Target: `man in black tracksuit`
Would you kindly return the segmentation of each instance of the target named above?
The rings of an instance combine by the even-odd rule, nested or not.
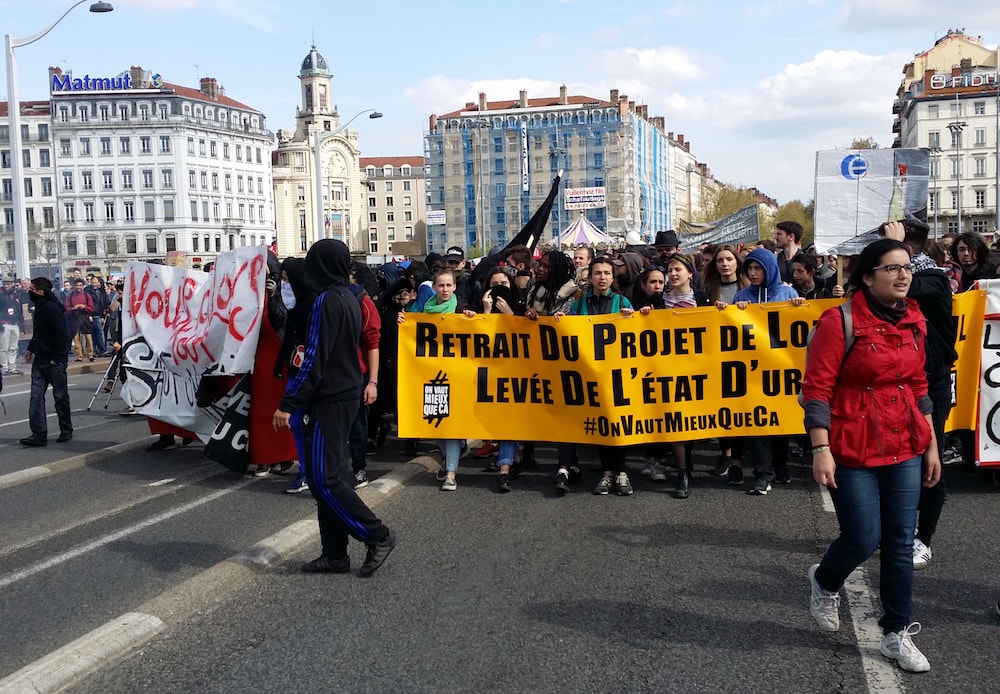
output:
[[[60,432],[57,441],[61,443],[71,440],[73,431],[66,370],[69,346],[69,336],[66,328],[64,307],[53,297],[51,280],[39,276],[31,281],[29,295],[35,306],[32,338],[25,353],[25,361],[32,363],[29,409],[29,426],[33,434],[20,440],[21,445],[37,447],[47,445],[47,418],[45,408],[45,392],[51,384]]]
[[[305,260],[305,275],[319,295],[313,303],[309,318],[304,360],[300,369],[287,385],[285,396],[272,417],[275,430],[301,427],[305,456],[304,465],[309,488],[317,502],[322,555],[302,567],[303,571],[314,573],[347,573],[350,569],[350,559],[347,553],[349,535],[368,546],[366,559],[359,572],[361,576],[371,576],[385,560],[395,546],[395,533],[382,523],[359,497],[350,480],[351,467],[348,447],[349,433],[361,401],[362,377],[358,355],[361,319],[359,304],[349,289],[350,255],[347,246],[339,240],[323,239],[311,246]]]
[[[901,221],[886,223],[879,230],[880,234],[903,242],[910,250],[914,270],[907,296],[917,301],[927,322],[926,355],[926,370],[928,385],[928,395],[933,405],[932,420],[940,454],[945,442],[944,426],[952,406],[952,390],[951,371],[957,356],[955,349],[956,327],[952,315],[952,295],[949,277],[922,250],[927,244],[929,227],[918,220],[905,219]],[[946,496],[942,477],[934,487],[922,487],[918,507],[918,520],[916,537],[914,543],[914,568],[921,569],[926,567],[931,558],[930,541],[935,532]]]

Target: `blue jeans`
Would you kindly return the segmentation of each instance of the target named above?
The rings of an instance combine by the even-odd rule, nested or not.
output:
[[[32,364],[29,406],[29,425],[33,435],[42,438],[47,438],[47,421],[45,397],[48,386],[52,386],[54,403],[61,434],[73,434],[66,367],[66,361],[56,362],[36,359]]]
[[[93,316],[92,319],[93,326],[92,333],[94,344],[94,352],[95,356],[102,355],[107,351],[106,341],[105,340],[103,318],[102,316]]]
[[[897,632],[910,625],[913,610],[912,597],[913,566],[912,549],[921,484],[922,458],[916,457],[898,464],[868,468],[850,468],[838,465],[835,474],[837,489],[829,489],[840,525],[840,536],[830,545],[815,575],[816,580],[825,590],[838,590],[852,571],[865,561],[878,549],[880,554],[880,593],[884,614],[879,621],[884,633]]]
[[[516,442],[508,441],[500,441],[498,444],[498,466],[513,465],[518,448],[518,444]]]
[[[437,442],[439,447],[444,454],[446,471],[454,473],[457,472],[461,455],[463,439],[442,439]]]

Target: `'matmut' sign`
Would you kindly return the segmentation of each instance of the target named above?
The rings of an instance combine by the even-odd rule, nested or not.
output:
[[[87,74],[81,78],[74,77],[70,74],[52,74],[51,92],[82,91],[98,91],[125,90],[137,88],[158,88],[162,86],[162,79],[159,74],[144,72],[141,85],[133,83],[131,73],[124,72],[114,77],[91,77]]]

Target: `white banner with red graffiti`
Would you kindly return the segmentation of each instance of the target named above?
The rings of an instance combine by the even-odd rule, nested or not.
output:
[[[196,393],[203,375],[227,376],[252,372],[264,307],[266,247],[240,248],[219,255],[211,272],[133,261],[128,263],[124,288],[122,357],[127,379],[123,395],[137,412],[197,433],[204,442],[210,438],[223,414],[217,407],[198,407]]]

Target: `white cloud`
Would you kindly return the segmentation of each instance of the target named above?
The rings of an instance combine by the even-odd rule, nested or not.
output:
[[[923,33],[933,30],[936,38],[943,36],[948,28],[965,28],[968,34],[974,36],[995,28],[1000,22],[1000,7],[993,0],[972,0],[944,5],[938,0],[846,0],[840,19],[841,25],[846,29],[857,32],[885,31]]]

